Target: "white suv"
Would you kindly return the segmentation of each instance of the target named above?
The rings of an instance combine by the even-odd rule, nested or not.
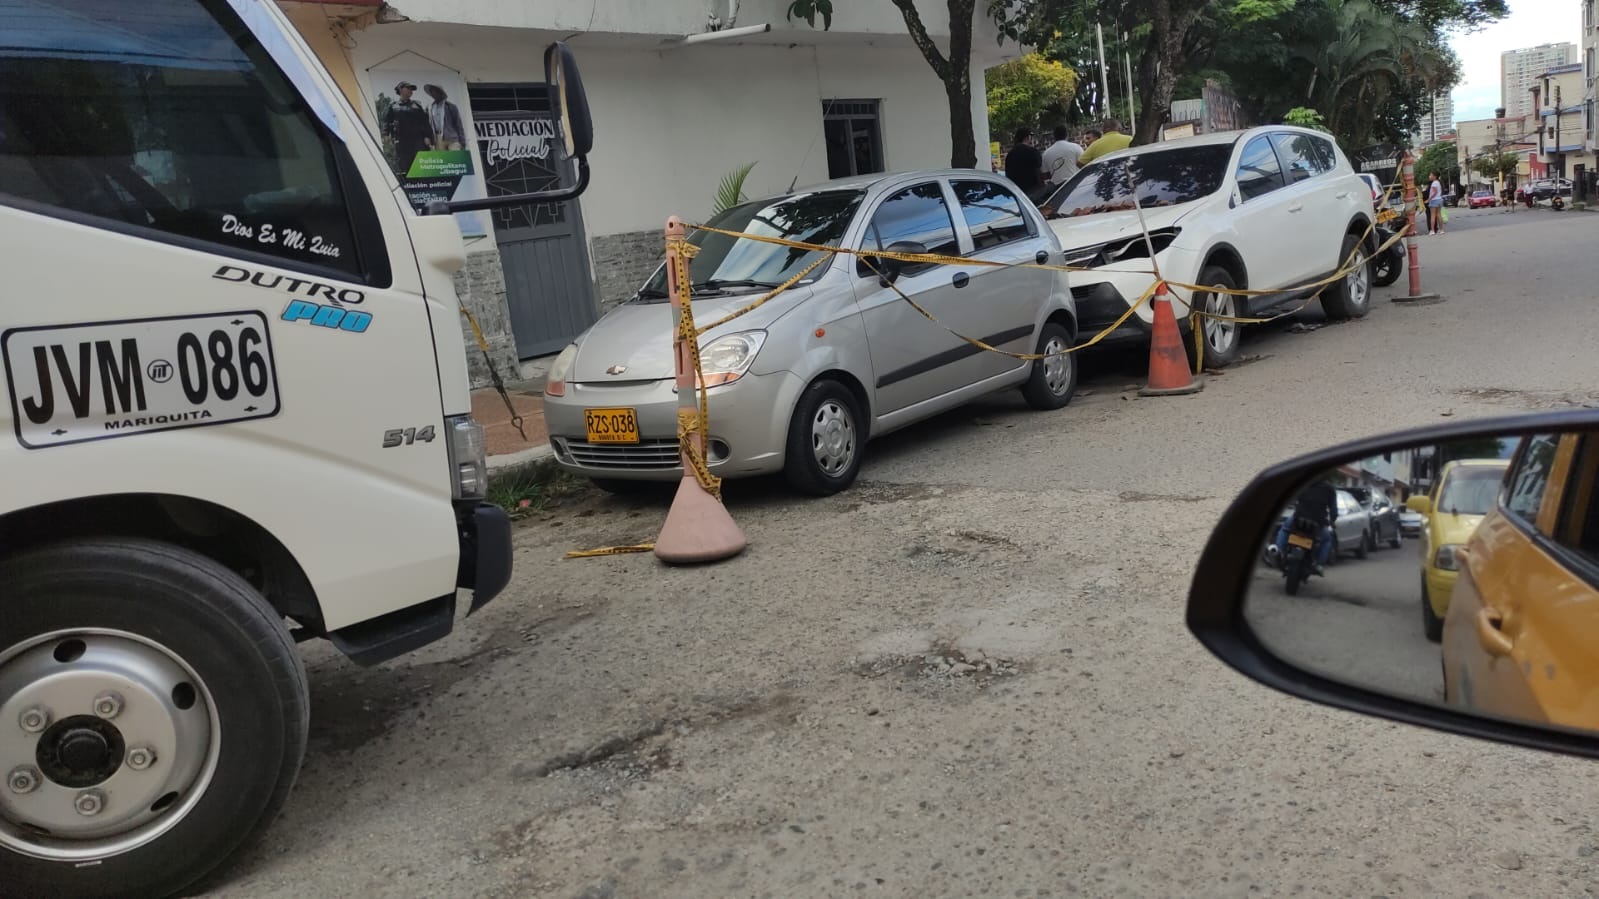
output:
[[[1320,302],[1329,318],[1362,318],[1370,308],[1370,236],[1363,242],[1373,215],[1372,193],[1328,134],[1289,126],[1268,126],[1130,148],[1107,155],[1087,166],[1040,204],[1064,248],[1064,263],[1093,269],[1070,276],[1083,335],[1109,328],[1154,282],[1148,244],[1152,244],[1159,272],[1168,281],[1219,287],[1275,291],[1270,295],[1244,297],[1172,288],[1173,309],[1186,333],[1190,305],[1225,316],[1254,316],[1291,305],[1315,290],[1304,288],[1338,271],[1353,252],[1357,265],[1346,277],[1325,289]],[[1205,319],[1205,364],[1223,367],[1239,356],[1241,327],[1233,322]],[[1147,340],[1153,315],[1147,303],[1107,340]],[[1135,197],[1152,240],[1142,235]]]

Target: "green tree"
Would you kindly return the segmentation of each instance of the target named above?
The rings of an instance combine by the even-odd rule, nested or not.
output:
[[[1318,130],[1331,133],[1326,126],[1324,117],[1314,109],[1306,107],[1294,107],[1284,114],[1283,119],[1284,123]]]
[[[1507,152],[1496,155],[1489,154],[1475,158],[1470,164],[1471,170],[1489,179],[1508,177],[1516,173],[1519,167],[1520,159],[1518,154],[1511,152]]]
[[[1458,162],[1458,149],[1453,141],[1439,141],[1425,148],[1416,161],[1414,167],[1415,177],[1418,184],[1425,184],[1435,172],[1445,183],[1459,183],[1461,174]]]
[[[1078,75],[1072,68],[1037,53],[1031,53],[990,70],[987,74],[987,103],[990,129],[998,136],[1009,136],[1018,127],[1026,126],[1038,129],[1044,125],[1046,117],[1054,122],[1066,121],[1078,86]]]

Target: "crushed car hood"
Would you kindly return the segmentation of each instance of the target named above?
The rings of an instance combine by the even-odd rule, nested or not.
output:
[[[1128,210],[1049,220],[1049,225],[1059,239],[1062,247],[1067,250],[1095,245],[1139,234],[1142,230],[1138,211]],[[1146,209],[1143,213],[1143,221],[1151,231],[1172,226],[1198,207],[1198,202],[1175,206]]]

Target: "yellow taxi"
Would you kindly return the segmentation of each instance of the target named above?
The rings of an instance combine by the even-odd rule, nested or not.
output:
[[[1422,541],[1421,602],[1424,632],[1428,640],[1438,642],[1442,636],[1444,622],[1458,571],[1457,554],[1493,506],[1509,463],[1505,459],[1457,459],[1445,464],[1430,494],[1410,496],[1407,507],[1423,516]]]
[[[1463,564],[1445,620],[1442,650],[1446,701],[1468,711],[1586,729],[1599,727],[1599,577],[1599,505],[1592,501],[1599,472],[1599,432],[1534,435],[1523,440],[1511,464],[1502,495],[1458,556]]]

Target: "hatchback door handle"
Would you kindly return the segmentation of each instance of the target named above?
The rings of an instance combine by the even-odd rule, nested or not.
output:
[[[1510,656],[1513,646],[1512,640],[1500,629],[1503,623],[1502,615],[1498,611],[1485,607],[1478,610],[1476,618],[1476,627],[1479,643],[1489,655],[1497,657]]]
[[[954,287],[958,289],[966,287],[970,281],[970,277],[968,273],[964,272],[958,272],[953,276],[952,281]]]

